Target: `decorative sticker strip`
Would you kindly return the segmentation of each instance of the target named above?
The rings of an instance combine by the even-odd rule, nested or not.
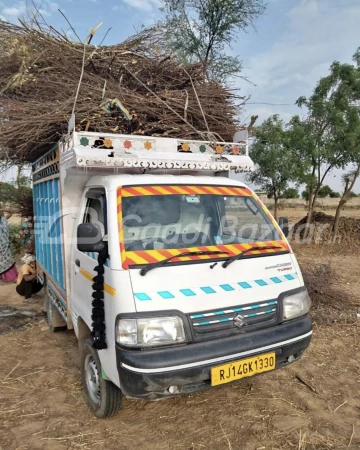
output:
[[[121,193],[122,197],[144,196],[161,195],[194,195],[199,194],[237,196],[245,196],[249,197],[252,195],[250,190],[245,188],[210,186],[195,186],[177,185],[175,186],[163,185],[157,186],[146,186],[126,187],[121,189]]]

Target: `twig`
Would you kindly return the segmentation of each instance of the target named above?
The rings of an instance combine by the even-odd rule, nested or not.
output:
[[[164,101],[155,93],[147,86],[134,74],[125,66],[127,65],[123,65],[126,71],[131,75],[147,90],[152,94],[162,103],[168,108],[191,128],[197,133],[200,135],[204,135],[203,134],[198,130],[186,120],[178,113]]]
[[[295,378],[306,386],[313,392],[320,396],[323,400],[327,401],[318,391],[305,380],[298,374],[297,375],[296,373]]]
[[[334,413],[348,402],[346,401],[343,402],[343,403],[336,408],[333,412]]]
[[[185,68],[184,69],[185,73],[187,74],[189,78],[195,94],[198,104],[204,119],[205,125],[209,134],[210,134],[210,130],[207,122],[206,117],[204,112],[199,98],[193,82],[192,78],[189,74]]]
[[[38,8],[36,5],[34,1],[32,0],[33,7],[35,8],[35,12],[33,14],[33,19],[36,24],[37,24],[39,29],[41,30],[40,24],[39,24],[37,19],[36,16],[39,15],[42,20],[43,20],[44,24],[48,25],[40,11],[41,5]]]
[[[300,429],[299,438],[298,450],[305,450],[304,446],[306,435],[305,433],[302,437],[302,432]]]
[[[80,43],[81,41],[81,40],[79,36],[77,34],[75,30],[63,12],[59,9],[58,10],[60,13],[65,19],[69,25],[71,29],[79,41]]]
[[[86,49],[86,45],[84,44],[83,48],[83,52],[82,67],[80,76],[76,93],[74,101],[73,106],[71,117],[73,117],[75,112],[76,105],[80,89],[82,80],[83,79],[85,63]],[[75,123],[74,124],[75,126]]]
[[[351,446],[354,434],[354,423],[352,426],[352,432],[348,446],[349,447]]]
[[[219,423],[219,424],[227,441],[228,443],[229,449],[232,450],[233,450],[232,446],[228,437],[225,432],[225,431],[220,422]]]
[[[102,40],[99,45],[100,46],[102,45],[107,36],[110,31],[111,31],[112,27],[110,27],[105,34],[104,38]]]
[[[19,365],[20,365],[21,361],[20,361],[6,376],[2,381],[3,382],[16,370]]]
[[[185,90],[186,95],[186,99],[184,109],[184,119],[187,120],[187,111],[189,102],[189,98],[187,90]]]
[[[17,416],[17,418],[21,418],[30,416],[45,415],[46,415],[46,413],[45,408],[43,412],[33,413],[25,414]]]
[[[77,435],[68,436],[58,437],[46,437],[40,439],[42,440],[66,440],[78,438],[82,438],[85,436],[97,434],[99,434],[99,432],[95,432],[93,433],[80,433]]]

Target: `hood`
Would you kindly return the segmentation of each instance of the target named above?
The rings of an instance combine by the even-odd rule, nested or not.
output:
[[[130,269],[130,274],[136,308],[138,312],[169,310],[179,310],[184,313],[210,310],[227,307],[238,306],[256,302],[276,299],[282,292],[298,288],[304,284],[295,259],[293,260],[291,254],[265,256],[236,261],[224,269],[221,261],[211,270],[214,261],[207,263],[175,265],[171,264],[150,271],[144,276],[140,276],[140,269]]]

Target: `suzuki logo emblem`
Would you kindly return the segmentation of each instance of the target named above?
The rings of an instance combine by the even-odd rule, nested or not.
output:
[[[237,315],[234,319],[234,325],[239,328],[240,328],[245,325],[245,320],[244,316],[240,315]]]

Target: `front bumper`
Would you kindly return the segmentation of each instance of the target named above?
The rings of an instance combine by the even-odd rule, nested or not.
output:
[[[126,396],[135,398],[156,399],[203,390],[211,387],[210,376],[210,368],[270,351],[276,351],[276,370],[289,364],[288,358],[293,355],[296,361],[310,344],[312,333],[312,327],[311,320],[307,316],[274,327],[253,332],[220,339],[174,347],[149,350],[126,350],[120,346],[116,347],[117,360],[121,389]],[[177,386],[176,393],[169,391],[170,386]]]

